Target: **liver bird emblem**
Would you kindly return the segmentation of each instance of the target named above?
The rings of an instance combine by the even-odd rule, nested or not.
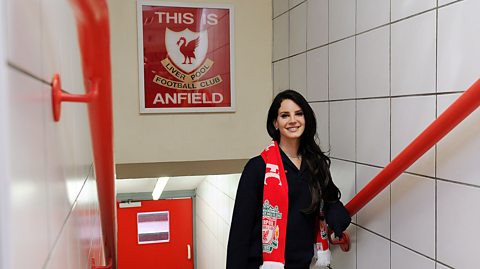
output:
[[[180,47],[180,51],[183,55],[184,59],[183,64],[192,64],[192,58],[196,60],[195,51],[196,47],[198,47],[199,43],[199,36],[195,39],[191,40],[187,43],[187,42],[186,38],[182,36],[177,42],[176,44]]]

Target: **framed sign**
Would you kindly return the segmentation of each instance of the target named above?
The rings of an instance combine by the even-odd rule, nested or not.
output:
[[[140,113],[228,112],[235,112],[235,101],[233,59],[233,7],[228,5],[206,4],[167,3],[160,1],[147,1],[139,0],[137,5],[138,31],[138,37],[140,108]]]

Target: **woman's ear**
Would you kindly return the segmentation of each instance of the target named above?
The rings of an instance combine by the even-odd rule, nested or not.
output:
[[[276,120],[274,120],[273,124],[275,129],[278,130],[278,124]]]

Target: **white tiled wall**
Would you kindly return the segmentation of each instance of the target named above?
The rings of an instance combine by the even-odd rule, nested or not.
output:
[[[2,82],[4,73],[7,81],[2,87],[2,107],[0,125],[0,143],[9,145],[2,148],[0,159],[2,194],[0,198],[2,223],[1,228],[0,268],[44,268],[48,269],[65,268],[90,268],[91,258],[95,258],[98,265],[104,264],[103,246],[95,176],[93,170],[93,161],[87,111],[85,104],[62,103],[62,117],[59,123],[54,123],[52,114],[50,81],[55,71],[61,74],[63,91],[82,94],[84,90],[76,27],[71,7],[67,1],[55,0],[10,0],[2,3],[1,14],[7,14],[7,19],[1,18],[0,27],[6,25],[7,50],[3,45],[3,30],[0,39]],[[8,12],[3,12],[4,4]]]
[[[479,50],[480,42],[480,20],[477,12],[480,8],[480,0],[391,0],[303,0],[296,3],[307,7],[306,39],[292,35],[299,23],[288,21],[285,26],[285,42],[273,46],[296,45],[296,55],[306,54],[306,96],[317,115],[318,130],[321,146],[332,159],[331,171],[335,182],[342,190],[342,201],[346,203],[452,103],[474,82],[480,78]],[[352,236],[352,249],[348,254],[335,249],[333,253],[333,268],[354,269],[369,268],[412,268],[416,269],[477,268],[480,261],[478,254],[476,227],[480,225],[480,213],[473,209],[480,197],[480,110],[472,114],[358,213],[349,229]],[[284,6],[281,16],[291,16],[296,11]],[[274,76],[274,84],[279,86],[286,76]],[[295,85],[302,85],[297,74],[290,73],[290,79],[295,76]],[[273,56],[274,66],[280,62]],[[283,89],[276,86],[275,93]],[[305,68],[295,67],[296,72]]]
[[[209,176],[196,188],[196,197],[195,201],[196,205],[196,231],[197,269],[221,269],[225,268],[226,262],[226,253],[231,220],[236,192],[240,176],[239,174],[233,174],[231,175],[225,175]]]

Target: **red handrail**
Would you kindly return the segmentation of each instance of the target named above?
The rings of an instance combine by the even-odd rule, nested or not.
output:
[[[480,80],[478,80],[451,105],[401,152],[360,191],[358,192],[346,206],[349,213],[352,217],[354,215],[409,167],[454,128],[476,109],[480,106]],[[348,244],[349,239],[331,242],[337,244],[344,245]]]
[[[109,263],[106,268],[116,268],[116,233],[114,180],[113,141],[113,127],[111,81],[110,40],[109,18],[107,0],[70,0],[76,19],[83,71],[84,83],[87,96],[94,96],[88,100],[88,109],[93,149],[95,171],[97,186],[106,262]],[[68,97],[63,99],[68,102]]]

